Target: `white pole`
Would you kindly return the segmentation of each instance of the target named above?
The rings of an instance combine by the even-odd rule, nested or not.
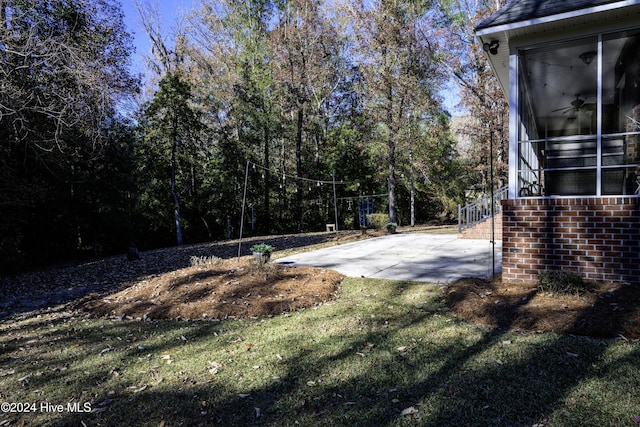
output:
[[[245,176],[244,187],[242,207],[241,214],[240,227],[240,231],[238,249],[238,260],[241,254],[241,249],[243,230],[243,226],[244,214],[246,198],[247,187],[248,175],[250,161],[247,161],[246,165]]]
[[[491,209],[490,213],[491,217],[491,234],[492,256],[492,277],[496,276],[495,275],[495,227],[494,196],[494,178],[493,155],[493,130],[494,129],[490,128],[490,169],[491,201]]]
[[[336,186],[335,175],[335,171],[332,171],[333,185],[334,205],[335,226],[335,230],[337,234],[338,231],[338,218],[337,207]]]

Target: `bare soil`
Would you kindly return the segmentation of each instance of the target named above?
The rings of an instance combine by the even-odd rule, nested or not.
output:
[[[272,263],[261,265],[247,252],[253,243],[267,243],[276,247],[275,257],[283,256],[299,251],[373,237],[380,233],[338,233],[320,233],[247,239],[243,244],[241,257],[237,258],[238,242],[213,243],[142,252],[140,261],[127,261],[124,255],[50,269],[14,277],[0,277],[0,319],[16,314],[52,309],[61,305],[93,316],[135,319],[217,319],[266,317],[319,305],[339,297],[343,276],[332,270],[307,267],[294,267]],[[452,313],[464,319],[508,329],[582,335],[597,337],[640,339],[640,287],[617,284],[594,285],[584,295],[559,295],[538,291],[535,285],[506,285],[497,277],[492,280],[462,279],[445,287],[444,293]],[[206,261],[194,264],[194,257]]]
[[[139,281],[118,292],[81,303],[77,307],[94,315],[144,320],[153,319],[217,319],[266,317],[322,304],[338,297],[340,284],[344,276],[334,271],[308,267],[291,267],[269,263],[260,263],[250,256],[237,259],[222,260],[214,265],[205,267],[191,267],[174,271]]]
[[[31,312],[51,310],[62,305],[97,316],[114,316],[127,318],[170,319],[190,319],[268,316],[315,305],[337,297],[342,276],[333,271],[313,268],[294,268],[272,263],[257,267],[249,250],[254,243],[265,243],[274,246],[278,257],[302,251],[374,237],[381,234],[370,230],[365,235],[359,231],[332,233],[314,233],[246,238],[241,241],[216,242],[160,249],[140,252],[140,259],[130,261],[123,255],[58,266],[13,277],[0,277],[0,319]],[[206,263],[219,258],[219,263]]]

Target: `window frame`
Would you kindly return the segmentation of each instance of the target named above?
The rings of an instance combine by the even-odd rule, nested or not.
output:
[[[526,138],[521,138],[523,130],[528,129],[526,122],[536,122],[536,116],[528,117],[523,111],[526,101],[522,95],[524,90],[528,90],[526,80],[522,74],[524,68],[520,62],[525,53],[550,44],[523,45],[511,48],[510,53],[510,122],[511,135],[509,158],[509,198],[539,197],[565,197],[640,196],[640,158],[636,157],[633,163],[628,163],[624,154],[619,163],[607,164],[603,160],[605,155],[615,156],[605,151],[618,139],[622,139],[623,153],[625,154],[629,141],[624,138],[637,135],[640,140],[640,131],[603,133],[603,64],[605,39],[609,41],[624,37],[629,37],[629,32],[640,33],[640,26],[625,30],[621,29],[559,40],[553,43],[556,48],[566,47],[581,40],[597,39],[596,106],[596,125],[595,134],[562,136],[529,135],[527,130]],[[595,140],[595,165],[548,167],[546,163],[547,143],[567,140],[576,143]],[[593,171],[595,167],[595,191],[589,191],[584,194],[559,194],[547,195],[543,189],[545,172],[561,174],[565,172],[577,171],[576,176],[582,171]],[[604,187],[615,180],[611,179],[604,182],[603,175],[615,172],[619,170],[624,178],[620,182],[619,193],[607,191]],[[635,167],[637,180],[635,193],[627,194],[629,187],[626,178],[632,176],[631,171]],[[538,148],[533,145],[544,144],[545,154],[535,154]],[[527,155],[522,155],[524,145],[528,145]],[[522,167],[522,162],[529,164],[529,170]],[[576,185],[583,185],[588,188],[588,180]],[[525,180],[523,174],[530,174]],[[537,183],[532,179],[537,175]],[[523,187],[524,182],[528,182],[527,186]]]

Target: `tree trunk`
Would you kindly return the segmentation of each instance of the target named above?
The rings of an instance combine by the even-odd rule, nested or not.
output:
[[[397,212],[395,198],[396,200],[396,190],[395,167],[395,140],[393,132],[390,129],[390,133],[388,143],[388,190],[389,218],[390,222],[397,223]]]
[[[174,203],[174,213],[176,232],[177,245],[179,246],[183,244],[182,234],[181,229],[181,224],[180,205],[176,187],[176,179],[177,157],[177,137],[178,136],[174,135],[172,148],[171,169],[171,192]]]
[[[4,0],[0,0],[0,30],[5,30],[6,28],[6,12],[4,2]]]
[[[297,116],[296,150],[296,167],[297,177],[302,177],[302,135],[304,116],[304,111],[302,107],[298,107]],[[302,183],[298,178],[296,181],[296,205],[295,209],[296,213],[296,225],[298,234],[302,231],[302,194],[303,188]]]
[[[409,155],[410,171],[410,209],[411,211],[410,226],[413,227],[415,226],[415,180],[414,176],[413,155],[413,143],[410,139]]]
[[[393,100],[393,87],[391,78],[387,77],[388,86],[387,99],[388,103],[387,110],[387,124],[389,133],[388,140],[388,194],[389,216],[390,222],[397,223],[396,196],[396,185],[395,172],[396,164],[395,151],[396,147],[395,134],[395,129],[393,123],[393,109],[394,105]],[[386,57],[386,49],[385,51],[385,59]],[[392,73],[388,72],[389,76]]]
[[[268,234],[271,230],[270,209],[270,201],[269,197],[270,193],[270,134],[269,130],[266,125],[264,128],[264,160],[265,164],[264,175],[265,175],[264,182],[264,211],[263,228]]]

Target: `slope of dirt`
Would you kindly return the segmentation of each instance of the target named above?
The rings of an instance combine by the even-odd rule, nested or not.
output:
[[[370,231],[363,235],[360,231],[342,231],[338,233],[314,233],[246,238],[241,242],[237,240],[172,247],[141,252],[138,260],[128,261],[125,255],[108,257],[72,264],[55,266],[47,269],[10,277],[0,277],[0,319],[16,314],[25,313],[77,302],[89,298],[100,298],[126,290],[133,286],[138,286],[138,291],[142,292],[141,283],[172,277],[172,280],[180,280],[179,275],[190,275],[188,268],[202,260],[217,258],[232,260],[237,258],[239,247],[243,256],[249,255],[252,244],[265,243],[274,246],[277,252],[273,255],[283,256],[300,251],[373,237],[380,234]],[[315,276],[321,280],[324,273],[316,272]],[[182,288],[176,287],[171,292],[179,292]],[[291,292],[305,292],[302,289]],[[156,291],[150,290],[150,295]],[[231,266],[231,270],[238,269]]]
[[[343,276],[331,270],[306,267],[288,267],[276,264],[260,264],[251,257],[223,260],[207,267],[191,267],[145,278],[120,291],[79,303],[77,308],[95,315],[143,320],[160,319],[217,319],[259,317],[267,317],[321,304],[337,297]]]
[[[507,329],[560,333],[598,337],[636,339],[640,338],[640,287],[621,284],[591,284],[589,292],[581,295],[565,295],[540,292],[535,284],[503,284],[497,276],[494,280],[470,279],[462,279],[452,283],[445,288],[445,293],[449,306],[453,313],[465,319]]]

